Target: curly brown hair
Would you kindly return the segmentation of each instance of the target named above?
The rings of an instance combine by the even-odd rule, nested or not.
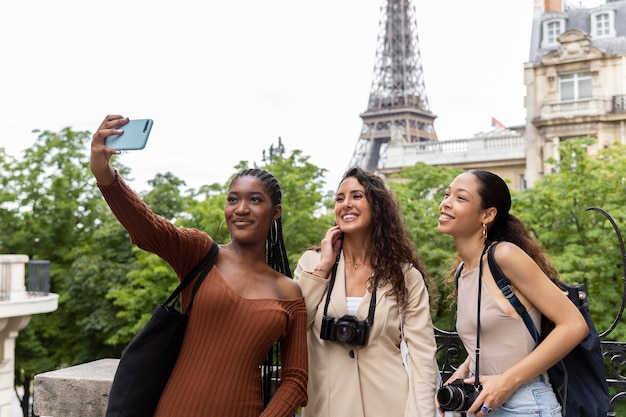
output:
[[[432,292],[435,287],[433,281],[418,255],[417,250],[409,234],[397,200],[393,193],[386,185],[383,179],[377,175],[358,167],[354,167],[347,170],[343,176],[340,184],[349,177],[354,177],[365,188],[365,196],[371,207],[372,212],[371,235],[371,254],[370,263],[373,267],[373,275],[368,282],[368,287],[372,288],[375,284],[379,287],[387,284],[391,285],[399,306],[403,310],[407,304],[408,291],[406,285],[403,267],[407,264],[414,266],[422,275],[429,292],[429,297],[432,301]]]

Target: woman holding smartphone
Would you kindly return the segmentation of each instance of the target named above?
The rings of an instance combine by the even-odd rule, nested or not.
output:
[[[220,245],[216,262],[197,292],[178,359],[154,413],[158,417],[246,417],[271,416],[292,417],[298,408],[307,402],[307,380],[306,309],[300,288],[291,278],[282,235],[281,189],[276,179],[269,172],[259,169],[249,169],[238,174],[231,182],[224,208],[225,223],[231,233],[231,242]],[[212,247],[213,239],[204,232],[194,229],[177,227],[151,210],[126,184],[110,163],[110,158],[120,152],[105,146],[106,137],[120,134],[128,119],[115,115],[107,116],[92,137],[90,166],[98,186],[110,208],[137,246],[162,257],[182,279]],[[269,350],[278,342],[280,346],[281,382],[269,404],[264,404],[261,393],[261,366]],[[181,295],[182,308],[186,308],[193,285],[189,285]]]

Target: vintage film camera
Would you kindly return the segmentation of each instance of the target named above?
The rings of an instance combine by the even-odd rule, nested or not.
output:
[[[468,409],[476,399],[480,393],[482,389],[481,385],[468,384],[464,383],[462,379],[457,379],[440,388],[437,393],[437,400],[442,410],[447,411],[467,411]]]
[[[326,299],[320,332],[320,339],[334,341],[354,345],[366,345],[368,338],[368,329],[373,323],[376,304],[376,289],[377,283],[375,282],[373,288],[369,308],[367,320],[357,320],[355,316],[349,315],[345,315],[339,318],[327,315],[328,309],[330,303],[331,295],[334,285],[341,252],[338,252],[329,281],[329,286],[326,295]]]
[[[332,317],[323,317],[321,325],[320,336],[321,339],[335,341],[348,344],[357,345],[364,345],[367,343],[368,333],[368,325],[366,321],[357,321],[354,316],[345,315],[340,318]]]

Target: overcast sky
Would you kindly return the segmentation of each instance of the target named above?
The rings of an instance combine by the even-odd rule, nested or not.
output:
[[[380,0],[253,0],[221,1],[213,0],[143,1],[32,0],[0,2],[0,146],[16,158],[37,139],[32,129],[58,131],[66,127],[93,132],[107,113],[155,120],[147,148],[119,156],[132,170],[137,191],[148,189],[145,182],[158,173],[172,172],[193,187],[227,180],[240,160],[260,162],[262,151],[281,138],[288,151],[299,149],[316,165],[328,169],[327,188],[334,190],[352,155],[363,123],[358,115],[366,109],[372,79],[380,13]],[[506,125],[525,124],[523,65],[528,60],[533,0],[446,0],[415,0],[420,47],[430,110],[438,116],[434,125],[440,140],[466,138],[489,129],[492,115]]]

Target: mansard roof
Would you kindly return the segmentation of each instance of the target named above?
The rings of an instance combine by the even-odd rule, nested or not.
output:
[[[601,51],[605,56],[620,55],[626,53],[626,0],[607,0],[605,4],[590,8],[575,6],[567,2],[563,12],[543,12],[541,5],[536,5],[534,11],[529,62],[535,64],[540,64],[547,54],[553,55],[561,48],[561,44],[542,47],[542,41],[545,35],[544,30],[544,23],[549,21],[560,20],[564,22],[563,33],[573,30],[579,31],[589,36],[591,46]],[[598,38],[591,36],[592,15],[610,10],[613,14],[614,36]]]

